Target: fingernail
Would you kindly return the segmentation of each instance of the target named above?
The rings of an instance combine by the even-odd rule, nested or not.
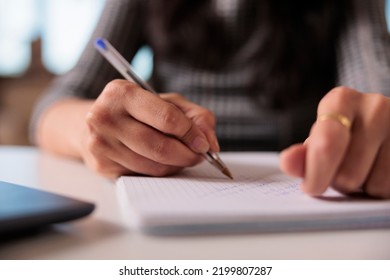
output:
[[[192,148],[196,151],[200,153],[207,153],[205,152],[209,151],[210,147],[209,143],[202,137],[201,136],[197,136],[193,141],[192,144]]]

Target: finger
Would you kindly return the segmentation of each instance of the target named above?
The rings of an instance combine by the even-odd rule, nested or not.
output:
[[[372,170],[365,184],[364,191],[369,195],[374,197],[390,199],[390,178],[388,168],[388,163],[390,160],[390,141],[385,141],[387,142],[383,144],[372,168]]]
[[[210,148],[210,146],[205,135],[201,131],[177,106],[172,103],[165,101],[157,95],[144,90],[129,83],[123,86],[123,90],[126,91],[124,105],[129,114],[137,120],[150,126],[166,134],[175,136],[191,148],[194,152],[201,153],[207,152]]]
[[[215,131],[216,124],[216,120],[214,114],[210,111],[200,106],[189,101],[182,96],[178,94],[172,93],[159,95],[164,99],[174,104],[182,110],[187,117],[191,119],[194,123],[205,135],[210,145],[210,151],[219,152],[220,148],[218,140]]]
[[[180,167],[186,167],[195,165],[201,161],[201,157],[190,149],[180,141],[177,139],[164,134],[131,118],[127,118],[120,122],[117,128],[109,132],[113,135],[129,149],[133,151],[137,154],[159,164]]]
[[[123,174],[140,174],[152,176],[158,176],[158,177],[170,175],[176,173],[183,168],[180,167],[172,166],[159,163],[146,158],[140,155],[129,149],[124,145],[122,143],[118,142],[115,150],[111,150],[107,154],[108,158],[124,167],[127,171]]]
[[[89,136],[88,147],[87,165],[91,167],[96,172],[106,177],[115,178],[124,174],[135,174],[133,173],[155,176],[165,176],[176,172],[181,169],[173,166],[169,166],[155,162],[140,155],[136,154],[114,137],[108,138],[96,132],[92,128]],[[117,130],[113,129],[110,131],[105,130],[106,134],[111,135]]]
[[[107,155],[113,150],[115,145],[113,145],[114,139],[102,137],[95,130],[93,126],[89,126],[89,132],[86,143],[86,149],[83,150],[82,156],[83,160],[87,166],[95,172],[105,177],[111,178],[115,178],[122,174],[124,174],[129,171],[124,167],[116,162],[108,158]]]
[[[359,191],[366,180],[370,171],[373,170],[372,167],[377,156],[379,149],[387,134],[386,130],[383,129],[387,124],[388,117],[384,115],[388,103],[387,99],[381,95],[369,94],[361,96],[359,109],[357,115],[354,120],[352,135],[349,147],[334,179],[332,183],[333,187],[343,193],[349,194]]]
[[[347,151],[350,139],[350,131],[343,124],[331,119],[325,119],[327,120],[317,121],[313,126],[307,146],[305,173],[304,179],[301,186],[306,193],[313,195],[319,195],[323,193],[331,183]],[[355,115],[354,108],[355,93],[348,89],[344,88],[338,88],[328,93],[321,101],[318,108],[318,115],[332,112],[344,115],[350,120],[353,121]]]
[[[117,139],[131,150],[139,155],[161,164],[182,167],[192,166],[200,162],[201,157],[177,139],[164,134],[151,127],[139,122],[128,116],[124,116],[119,121],[109,123],[115,123],[115,125],[106,125],[98,120],[93,120],[94,116],[89,116],[89,122],[94,132],[91,131],[91,133],[97,134],[95,141],[98,142],[94,146],[99,148],[99,137],[108,141],[111,139]]]
[[[87,116],[87,122],[92,140],[91,149],[99,149],[102,145],[104,141],[113,144],[115,139],[119,139],[123,144],[136,153],[156,162],[163,164],[181,167],[190,166],[199,163],[200,157],[196,154],[180,141],[177,139],[166,135],[145,124],[141,123],[130,116],[124,110],[121,114],[116,112],[108,113],[113,108],[104,108],[105,104],[101,103],[96,105],[93,111]]]
[[[280,164],[282,171],[286,173],[288,175],[296,177],[304,177],[305,168],[306,146],[302,144],[296,144],[288,148],[283,151],[282,152],[280,156]]]
[[[343,158],[348,146],[349,138],[349,132],[338,124],[330,121],[317,123],[314,127],[310,142],[307,146],[305,174],[304,179],[301,186],[304,191],[312,195],[318,195],[324,192],[331,182]]]

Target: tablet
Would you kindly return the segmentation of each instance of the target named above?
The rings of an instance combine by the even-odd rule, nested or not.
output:
[[[22,233],[27,231],[44,227],[52,224],[65,222],[83,217],[91,213],[94,208],[94,204],[59,195],[36,189],[0,181],[0,235],[7,235],[15,233]]]

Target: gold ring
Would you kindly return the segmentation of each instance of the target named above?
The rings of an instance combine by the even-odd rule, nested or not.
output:
[[[348,129],[350,129],[352,125],[351,121],[345,116],[341,114],[337,113],[325,113],[318,115],[317,120],[317,121],[332,120],[333,120],[339,123]]]

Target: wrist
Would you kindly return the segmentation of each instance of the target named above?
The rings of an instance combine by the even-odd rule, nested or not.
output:
[[[86,131],[86,125],[85,118],[93,102],[79,99],[69,99],[55,103],[42,115],[39,126],[38,133],[38,144],[44,149],[57,154],[78,158],[82,158],[82,146]]]

